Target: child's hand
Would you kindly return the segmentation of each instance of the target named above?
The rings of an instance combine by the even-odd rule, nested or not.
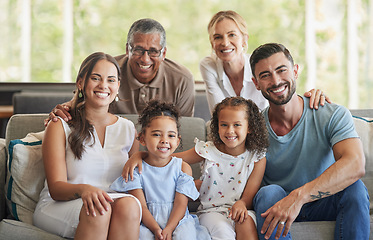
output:
[[[172,229],[167,226],[163,229],[162,233],[163,239],[164,240],[172,240],[173,229]]]
[[[146,157],[147,153],[145,152],[136,152],[130,157],[123,168],[122,175],[122,176],[127,183],[129,175],[130,175],[131,182],[133,179],[133,172],[136,166],[138,168],[140,175],[142,171],[142,159]]]
[[[239,200],[233,205],[228,217],[235,221],[235,222],[242,223],[247,219],[248,215],[248,213],[245,202],[241,200]]]
[[[198,191],[200,190],[202,184],[202,180],[198,179],[194,180],[195,185]]]
[[[158,229],[153,232],[155,237],[155,240],[165,240],[162,234],[162,229],[160,228]]]

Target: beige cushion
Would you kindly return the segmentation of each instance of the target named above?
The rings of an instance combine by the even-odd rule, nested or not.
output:
[[[365,175],[362,179],[366,186],[367,186],[368,190],[370,196],[373,196],[373,118],[365,118],[357,117],[353,117],[356,130],[362,142],[363,146],[364,153],[366,158],[366,171]],[[373,200],[371,197],[370,202],[370,206],[372,209],[373,205]]]
[[[7,200],[7,204],[12,216],[16,219],[27,223],[32,224],[32,215],[39,198],[39,195],[44,185],[45,176],[42,158],[41,144],[44,133],[44,131],[41,132],[28,134],[25,138],[21,139],[11,140],[8,149],[7,175],[7,179],[5,187],[5,192]]]

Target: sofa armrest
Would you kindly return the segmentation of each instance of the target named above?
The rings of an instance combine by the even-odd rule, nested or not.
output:
[[[33,132],[37,132],[41,131],[45,129],[44,122],[44,120],[48,118],[48,114],[15,114],[9,119],[6,130],[5,142],[6,146],[8,146],[11,140],[24,138],[28,133]]]
[[[6,217],[6,211],[5,196],[4,192],[6,176],[6,158],[7,154],[6,150],[5,139],[0,138],[0,190],[1,188],[0,192],[3,194],[0,194],[0,220],[1,220]]]

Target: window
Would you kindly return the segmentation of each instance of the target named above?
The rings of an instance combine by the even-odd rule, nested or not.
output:
[[[125,44],[127,32],[132,23],[139,18],[149,17],[157,20],[165,27],[167,34],[167,56],[187,67],[194,74],[196,81],[202,82],[199,67],[200,60],[211,53],[211,48],[206,27],[213,14],[220,10],[235,10],[246,19],[250,37],[248,43],[248,54],[261,44],[268,42],[280,42],[289,48],[295,60],[301,66],[301,72],[297,91],[301,93],[312,87],[322,88],[333,101],[351,108],[373,108],[373,102],[368,99],[373,89],[372,50],[373,0],[302,0],[252,0],[248,1],[234,0],[229,1],[221,0],[157,0],[128,1],[114,0],[82,0],[78,1],[70,0],[59,1],[37,0],[1,0],[0,5],[0,22],[2,29],[0,36],[1,53],[0,58],[0,82],[17,82],[21,81],[40,82],[74,82],[77,70],[82,60],[89,54],[95,51],[104,51],[114,56],[125,53]]]

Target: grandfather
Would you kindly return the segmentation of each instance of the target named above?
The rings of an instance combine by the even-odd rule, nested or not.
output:
[[[137,114],[141,113],[149,100],[154,99],[160,99],[164,101],[171,102],[179,108],[182,116],[193,116],[195,99],[194,82],[193,76],[188,69],[165,57],[167,52],[165,31],[161,24],[153,19],[146,18],[138,20],[132,24],[128,33],[126,47],[126,54],[115,57],[121,68],[121,78],[119,91],[116,100],[110,108],[110,112],[114,113]],[[69,112],[71,101],[66,103],[57,105],[50,114],[48,119],[45,120],[45,126],[50,119],[57,121],[56,115],[61,117],[66,121],[71,120],[71,116]]]
[[[298,77],[298,65],[293,63],[292,57],[287,49],[283,45],[273,43],[260,46],[251,55],[250,62],[255,85],[269,101],[269,107],[264,110],[264,114],[269,135],[270,145],[267,154],[267,164],[263,181],[265,186],[260,189],[254,199],[254,208],[257,214],[259,239],[279,239],[292,239],[289,231],[293,221],[307,221],[336,220],[335,239],[369,239],[369,198],[367,190],[360,178],[365,174],[365,159],[361,143],[355,130],[354,125],[350,112],[342,106],[327,103],[317,111],[308,108],[309,100],[296,94],[296,81]]]
[[[184,67],[169,59],[165,58],[167,49],[166,44],[166,34],[164,29],[160,23],[152,19],[141,19],[133,23],[128,33],[126,47],[126,54],[115,57],[121,67],[121,84],[119,92],[119,99],[125,100],[116,103],[114,111],[120,113],[141,113],[147,102],[152,99],[159,99],[174,103],[180,110],[182,116],[192,116],[194,109],[194,82],[192,74]]]

